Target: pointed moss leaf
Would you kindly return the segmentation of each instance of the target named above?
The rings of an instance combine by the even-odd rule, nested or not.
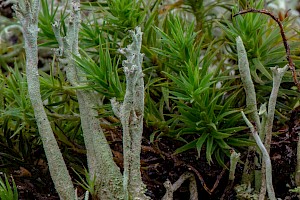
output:
[[[201,150],[203,145],[207,138],[209,134],[205,133],[201,135],[198,139],[196,145],[197,151],[198,153],[198,157],[200,157]]]
[[[238,132],[241,131],[248,129],[248,127],[246,126],[237,126],[239,127],[234,127],[222,129],[222,132],[225,133],[232,133],[233,134]]]
[[[166,72],[162,72],[167,75],[167,77],[171,79],[173,81],[178,85],[182,85],[182,83],[180,79]]]
[[[213,75],[213,73],[208,73],[210,74],[205,75],[201,80],[199,87],[203,88],[206,87],[210,86],[214,81],[211,80]]]
[[[213,150],[213,146],[214,142],[213,137],[211,137],[209,136],[206,143],[206,158],[209,164],[211,163],[212,159]]]
[[[217,117],[216,121],[220,121],[226,117],[230,115],[237,114],[241,113],[240,112],[240,110],[230,110],[228,111],[223,113],[217,116]]]
[[[178,154],[193,148],[195,148],[197,143],[198,139],[197,139],[193,140],[194,141],[187,143],[189,144],[186,144],[183,146],[177,149],[176,148],[175,154]]]
[[[216,159],[218,163],[218,164],[227,169],[227,167],[225,163],[224,162],[224,154],[221,149],[217,149],[215,152],[215,154],[214,154]]]
[[[222,139],[217,139],[215,140],[218,145],[223,149],[231,149],[231,147]]]
[[[252,62],[254,63],[256,69],[257,69],[270,80],[272,80],[272,76],[271,75],[266,69],[263,65],[258,58],[254,58],[253,60],[252,58]]]
[[[224,139],[229,137],[233,135],[230,133],[224,133],[220,131],[213,131],[213,133],[212,131],[210,135],[214,138],[217,139]]]
[[[170,94],[174,95],[174,97],[169,97],[172,98],[179,99],[188,101],[192,98],[190,96],[183,94],[179,92],[174,91],[170,91]]]
[[[207,125],[213,129],[213,131],[217,131],[217,128],[215,124],[214,123],[210,123]]]
[[[194,91],[193,96],[196,97],[194,96],[199,96],[200,95],[210,89],[208,88],[210,87],[206,87],[202,88],[200,87]]]
[[[227,144],[231,146],[241,147],[246,146],[254,146],[255,144],[255,142],[251,140],[245,138],[241,139],[243,138],[230,138],[229,140],[228,138]]]
[[[160,132],[158,131],[154,131],[150,136],[150,142],[153,143],[156,135],[158,135],[156,134]]]

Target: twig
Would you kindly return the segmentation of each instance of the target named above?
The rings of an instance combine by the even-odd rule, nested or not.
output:
[[[196,200],[198,199],[198,195],[195,178],[193,174],[189,172],[185,172],[185,173],[181,175],[177,181],[173,184],[168,180],[164,183],[164,187],[166,188],[166,192],[162,200],[173,200],[173,195],[176,190],[182,185],[185,180],[189,179],[190,181],[190,187],[189,185],[190,193],[190,200]]]
[[[156,148],[148,146],[142,146],[142,150],[147,152],[151,152],[156,154],[160,154],[167,157],[167,158],[171,158],[174,162],[176,167],[177,166],[180,166],[178,165],[185,166],[190,170],[195,173],[199,180],[202,186],[205,190],[207,193],[211,195],[217,187],[218,186],[221,179],[225,173],[227,168],[224,167],[220,174],[218,175],[216,180],[212,188],[213,189],[208,188],[206,184],[204,179],[198,170],[191,165],[190,164],[186,164],[182,161],[178,159],[175,155],[171,155]],[[226,165],[228,167],[229,165],[229,161]]]
[[[219,175],[218,175],[216,180],[214,184],[212,189],[210,190],[212,194],[214,191],[217,187],[218,186],[221,179],[225,173],[227,168],[224,167]],[[227,163],[226,165],[228,168],[229,163]]]
[[[175,166],[184,166],[186,167],[194,173],[198,178],[202,186],[206,192],[210,195],[212,195],[212,194],[219,184],[219,183],[221,179],[225,173],[227,168],[224,167],[220,174],[218,175],[216,180],[211,190],[206,184],[204,179],[200,173],[196,168],[189,164],[184,163],[183,161],[179,159],[174,155],[172,155],[163,151],[158,148],[151,147],[147,150],[154,153],[163,155],[164,156],[167,158],[171,158],[173,161]],[[226,165],[228,167],[229,165],[229,161]],[[159,144],[163,145],[165,144],[161,143]],[[149,149],[153,148],[152,149],[152,150]]]
[[[209,195],[213,194],[212,193],[211,189],[208,188],[202,176],[197,169],[196,169],[192,166],[188,164],[186,164],[187,167],[196,174],[201,183],[201,184],[205,190],[206,190]]]
[[[251,9],[243,10],[234,15],[232,16],[235,17],[238,15],[240,15],[250,13],[259,13],[267,15],[271,17],[278,25],[279,26],[281,35],[285,49],[286,53],[286,58],[289,64],[289,67],[292,72],[293,80],[298,89],[299,92],[300,90],[300,84],[298,80],[297,79],[297,74],[295,70],[295,66],[290,55],[290,48],[288,44],[286,36],[284,31],[283,26],[279,18],[277,18],[274,14],[269,11],[265,9],[259,10],[251,8],[249,8]]]

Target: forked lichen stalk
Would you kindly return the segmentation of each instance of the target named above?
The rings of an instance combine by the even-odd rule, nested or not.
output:
[[[126,79],[126,91],[123,103],[118,103],[115,98],[111,100],[115,115],[119,117],[123,128],[123,148],[124,162],[123,185],[125,196],[125,200],[132,199],[149,199],[144,195],[145,187],[141,179],[140,164],[141,142],[143,130],[144,102],[144,84],[142,68],[143,56],[140,52],[142,43],[142,35],[141,28],[137,27],[134,31],[130,31],[133,41],[127,48],[120,49],[121,53],[126,56],[127,60],[123,61],[123,68]]]

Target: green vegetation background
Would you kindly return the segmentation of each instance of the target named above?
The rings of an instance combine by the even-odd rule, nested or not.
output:
[[[99,107],[96,108],[107,136],[121,124],[113,114],[109,100],[114,97],[121,101],[124,97],[125,79],[121,66],[123,58],[117,50],[131,43],[128,31],[139,25],[144,33],[142,51],[145,55],[143,66],[146,93],[145,100],[144,135],[153,143],[157,143],[162,139],[181,141],[182,145],[173,153],[177,154],[196,148],[199,157],[204,155],[209,163],[216,161],[224,167],[224,159],[230,155],[230,150],[245,151],[249,145],[255,144],[249,138],[240,111],[245,109],[245,96],[237,68],[237,55],[235,39],[239,34],[244,42],[250,64],[251,73],[257,91],[258,105],[267,102],[272,86],[272,78],[269,68],[276,66],[282,67],[287,64],[285,51],[277,24],[268,17],[260,14],[251,13],[243,16],[232,17],[236,12],[250,7],[260,9],[264,8],[264,1],[250,1],[236,0],[218,1],[186,0],[168,4],[161,0],[114,0],[91,2],[82,2],[83,19],[79,39],[81,58],[76,59],[78,70],[87,75],[88,79],[83,88],[71,87],[59,65],[53,49],[58,47],[51,25],[56,20],[61,21],[61,34],[66,32],[64,23],[69,14],[64,8],[65,2],[59,3],[42,0],[39,22],[40,74],[42,96],[47,113],[65,159],[72,168],[84,174],[81,159],[72,154],[85,154],[84,145],[80,123],[78,104],[75,93],[76,89],[92,90],[98,94]],[[24,56],[22,37],[17,20],[1,17],[1,39],[0,62],[1,67],[0,80],[0,163],[2,171],[14,166],[25,166],[33,164],[36,152],[42,148],[31,105],[27,93],[26,75],[24,73]],[[285,124],[289,118],[290,111],[299,106],[299,95],[293,83],[290,71],[284,76],[278,99],[275,118],[278,124]],[[291,48],[291,52],[297,71],[299,64],[299,36],[297,19],[291,15],[282,21]],[[273,10],[275,14],[279,10]]]

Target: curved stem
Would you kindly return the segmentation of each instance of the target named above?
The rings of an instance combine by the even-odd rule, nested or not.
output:
[[[263,144],[257,132],[252,124],[248,119],[242,110],[242,115],[244,120],[250,129],[253,137],[257,145],[261,151],[263,155],[263,158],[266,164],[266,175],[265,177],[267,185],[268,196],[270,200],[276,200],[274,189],[272,183],[272,167],[270,158],[269,154],[267,150]]]

